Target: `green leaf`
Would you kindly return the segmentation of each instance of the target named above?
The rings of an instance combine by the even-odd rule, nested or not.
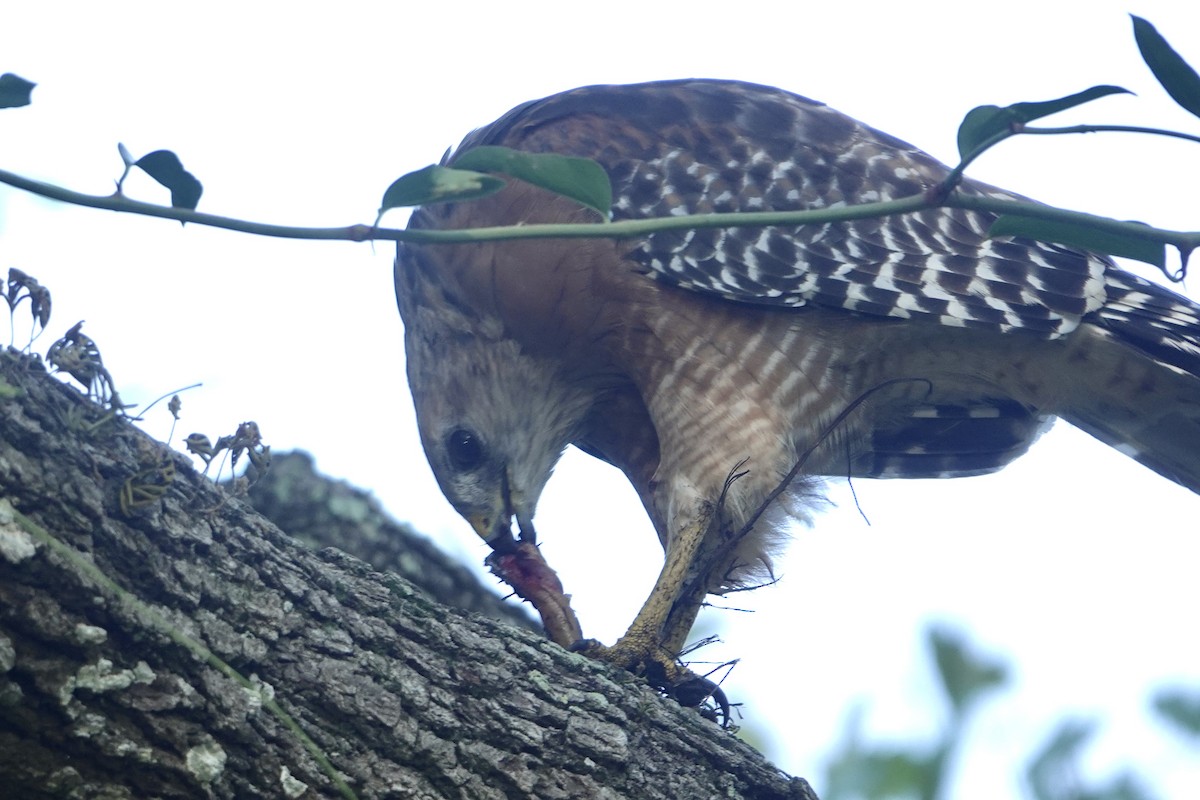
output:
[[[1079,768],[1077,762],[1082,749],[1095,732],[1095,723],[1088,720],[1068,719],[1062,721],[1040,750],[1031,758],[1026,770],[1029,785],[1036,800],[1055,800],[1066,795],[1061,790],[1064,775],[1070,775]]]
[[[202,184],[189,172],[184,169],[180,160],[173,152],[166,150],[158,150],[141,157],[133,164],[143,170],[155,180],[170,190],[172,207],[178,208],[195,209],[203,191]]]
[[[1019,122],[1023,124],[1078,106],[1102,97],[1120,93],[1133,94],[1128,90],[1114,85],[1098,85],[1077,93],[1049,101],[1016,103],[1008,107],[1015,113]]]
[[[480,146],[466,151],[454,159],[455,166],[459,168],[502,173],[569,198],[599,213],[608,220],[612,203],[612,191],[610,179],[602,166],[594,160],[551,153],[530,153],[497,146]]]
[[[1200,76],[1170,45],[1151,23],[1135,15],[1131,15],[1136,43],[1145,62],[1159,82],[1176,103],[1194,115],[1200,117]]]
[[[1085,224],[1057,221],[1010,214],[1003,214],[993,223],[988,233],[989,237],[1012,236],[1059,244],[1114,256],[1129,258],[1151,264],[1161,269],[1165,269],[1166,253],[1165,244],[1135,236],[1097,229]]]
[[[927,787],[937,784],[936,767],[920,754],[881,747],[861,754],[856,759],[830,764],[831,784],[837,787],[839,796],[874,798],[907,797],[931,797]]]
[[[1121,87],[1106,85],[1098,85],[1074,94],[1048,101],[1016,103],[1006,107],[990,105],[976,107],[967,113],[959,127],[957,139],[960,159],[966,160],[997,141],[1019,132],[1020,127],[1034,120],[1069,109],[1108,95],[1131,92]]]
[[[930,789],[938,784],[938,763],[941,759],[938,753],[929,754],[927,747],[920,745],[907,746],[877,745],[864,743],[862,734],[863,706],[856,704],[850,708],[845,717],[841,741],[826,760],[826,772],[822,796],[832,798],[934,797]]]
[[[1083,800],[1151,800],[1153,796],[1136,776],[1126,769],[1101,784],[1085,784],[1080,776],[1084,771],[1081,764],[1084,749],[1097,730],[1095,722],[1076,718],[1069,718],[1060,722],[1044,746],[1031,758],[1026,770],[1027,783],[1034,800],[1061,800],[1065,798],[1079,798]]]
[[[1200,691],[1173,688],[1160,690],[1153,698],[1153,708],[1162,718],[1170,722],[1194,739],[1200,739]]]
[[[381,202],[380,215],[392,208],[424,205],[434,203],[474,199],[498,192],[505,184],[504,180],[478,172],[435,165],[431,165],[399,177],[386,189]]]
[[[1015,121],[1008,109],[993,105],[986,105],[970,109],[960,124],[957,135],[957,143],[960,159],[965,161],[990,143],[994,138],[1014,133],[1013,128]]]
[[[1007,679],[1007,669],[1002,662],[980,656],[969,651],[967,644],[959,634],[933,627],[928,634],[939,675],[944,689],[956,714],[961,717],[970,705],[986,691],[1004,684]]]
[[[11,73],[0,74],[0,108],[7,108],[24,106],[31,104],[31,93],[36,84]]]

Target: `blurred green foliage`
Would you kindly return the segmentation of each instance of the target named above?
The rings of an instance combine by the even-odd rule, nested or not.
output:
[[[970,757],[969,752],[960,752],[966,730],[984,697],[1005,687],[1010,673],[1009,665],[994,657],[981,653],[968,642],[965,635],[942,626],[931,626],[926,635],[936,677],[946,700],[945,721],[940,732],[932,741],[897,743],[868,742],[862,732],[865,710],[860,704],[848,712],[842,740],[827,760],[827,770],[819,790],[823,800],[883,800],[887,799],[942,800],[949,797],[956,761]],[[1102,782],[1088,783],[1082,765],[1085,749],[1099,727],[1094,720],[1068,718],[1061,721],[1047,739],[1027,760],[1022,781],[1028,796],[1036,800],[1153,800],[1154,796],[1130,768]],[[1200,686],[1191,688],[1173,687],[1157,691],[1150,707],[1168,729],[1184,734],[1193,745],[1200,746]]]

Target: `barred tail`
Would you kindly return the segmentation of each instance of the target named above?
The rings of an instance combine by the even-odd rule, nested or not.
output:
[[[1167,290],[1129,274],[1115,271],[1108,276],[1110,300],[1072,335],[1068,354],[1081,368],[1071,371],[1068,395],[1057,412],[1063,418],[1171,480],[1200,494],[1200,306]]]

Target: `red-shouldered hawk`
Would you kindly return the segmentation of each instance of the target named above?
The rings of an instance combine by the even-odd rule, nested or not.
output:
[[[1107,258],[1058,245],[987,236],[991,215],[937,208],[909,215],[796,228],[760,227],[657,233],[638,240],[531,240],[463,245],[401,245],[396,275],[408,357],[408,372],[424,449],[446,497],[498,552],[515,558],[505,574],[548,615],[548,630],[565,646],[578,635],[551,574],[519,551],[511,521],[530,550],[537,501],[563,449],[571,443],[621,469],[637,489],[667,554],[660,578],[626,636],[606,656],[628,667],[668,662],[678,653],[704,596],[742,585],[769,568],[774,530],[820,498],[819,476],[951,478],[993,472],[1024,452],[1055,416],[1062,417],[1170,479],[1200,492],[1200,306],[1114,266]],[[913,147],[813,101],[777,89],[728,81],[687,80],[626,86],[590,86],[522,105],[464,140],[454,156],[484,144],[586,157],[601,163],[614,184],[614,219],[697,213],[817,208],[914,196],[945,181],[947,167]],[[500,193],[477,201],[422,207],[409,227],[441,229],[597,220],[596,213],[514,179]],[[1012,199],[1012,194],[967,180],[957,191]]]

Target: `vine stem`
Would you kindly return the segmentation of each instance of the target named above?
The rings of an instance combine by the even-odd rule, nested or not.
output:
[[[929,192],[888,201],[796,211],[699,214],[602,223],[538,224],[445,230],[406,230],[358,224],[323,228],[288,226],[251,221],[132,200],[119,192],[108,195],[90,195],[0,169],[0,182],[43,197],[85,207],[156,217],[265,236],[303,240],[402,241],[425,243],[458,243],[545,238],[632,238],[665,231],[710,228],[820,225],[858,219],[907,214],[938,207],[957,208],[1067,222],[1173,246],[1186,255],[1200,246],[1200,231],[1173,231],[1030,202],[966,194],[940,186]],[[1178,281],[1178,274],[1167,277]]]
[[[1132,133],[1161,136],[1180,139],[1200,143],[1200,136],[1172,130],[1138,126],[1118,125],[1102,124],[1104,125],[1082,124],[1081,125],[1061,127],[1023,127],[1020,132],[1035,135],[1055,135],[1106,132],[1115,132]]]

